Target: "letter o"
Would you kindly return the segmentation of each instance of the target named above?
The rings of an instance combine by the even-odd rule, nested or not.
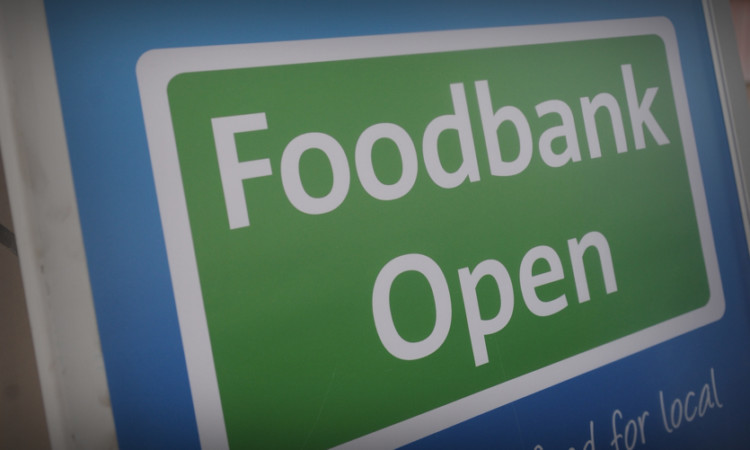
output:
[[[681,425],[683,410],[683,406],[679,398],[674,400],[671,406],[670,415],[671,423],[674,429],[678,429]],[[675,407],[678,406],[677,411],[678,411],[676,415],[678,420],[675,420]]]
[[[451,305],[448,284],[439,266],[429,257],[419,254],[407,254],[393,259],[382,268],[376,279],[373,290],[373,316],[378,335],[385,348],[395,357],[405,360],[413,360],[422,358],[431,354],[440,347],[446,338],[449,331],[451,320]],[[436,309],[436,318],[434,328],[428,337],[418,342],[410,342],[403,339],[395,328],[390,305],[390,290],[396,276],[408,271],[416,271],[425,276],[430,285],[432,291]]]
[[[380,200],[392,200],[400,198],[410,191],[416,180],[418,169],[418,163],[415,146],[407,132],[397,125],[390,123],[379,123],[366,128],[357,141],[355,152],[355,164],[360,181],[367,192],[373,197]],[[402,175],[396,183],[388,185],[381,182],[375,174],[372,162],[372,152],[374,144],[381,139],[389,139],[395,143],[399,151],[402,162]]]
[[[281,177],[284,190],[289,200],[296,209],[308,214],[324,214],[337,208],[343,201],[348,193],[350,181],[350,172],[345,152],[339,143],[332,137],[326,134],[316,132],[303,134],[296,137],[286,146],[281,159]],[[308,195],[301,182],[299,165],[302,154],[306,151],[315,148],[322,150],[330,162],[333,174],[333,182],[330,192],[323,197],[319,198]]]

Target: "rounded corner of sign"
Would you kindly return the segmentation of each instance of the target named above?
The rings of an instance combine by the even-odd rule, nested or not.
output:
[[[151,72],[156,65],[157,67],[159,49],[151,49],[141,54],[136,63],[136,73],[138,78],[141,79],[149,72]]]
[[[719,268],[715,250],[709,250],[705,261],[708,284],[709,298],[704,308],[706,312],[706,323],[711,323],[719,320],[724,316],[726,308],[724,291],[723,287],[721,274]]]
[[[146,83],[156,83],[161,87],[167,88],[172,80],[182,72],[177,66],[169,63],[170,59],[167,57],[166,53],[171,51],[168,49],[151,49],[141,54],[136,63],[136,74],[139,84],[143,85]]]
[[[186,72],[171,72],[165,75],[164,80],[163,78],[164,87],[167,92],[169,92],[172,84],[176,82],[180,77],[182,75]]]
[[[716,273],[713,278],[709,273],[709,289],[707,302],[694,312],[701,318],[699,327],[719,321],[724,317],[726,310],[726,303],[720,277]]]
[[[652,33],[661,39],[665,46],[668,46],[677,42],[674,24],[670,18],[666,16],[658,16],[650,18],[653,26],[653,30]]]
[[[715,322],[723,318],[726,310],[726,306],[723,291],[720,286],[716,289],[711,291],[711,295],[707,304],[705,308],[707,309],[707,322],[710,323]]]

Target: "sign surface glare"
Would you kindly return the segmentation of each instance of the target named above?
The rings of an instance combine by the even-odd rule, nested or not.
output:
[[[185,353],[202,446],[216,448],[268,444],[299,447],[392,447],[402,445],[717,320],[724,312],[724,302],[674,30],[665,17],[608,21],[147,51],[138,63],[138,79]]]

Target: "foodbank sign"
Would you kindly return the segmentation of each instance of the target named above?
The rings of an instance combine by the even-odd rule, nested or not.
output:
[[[272,444],[279,447],[398,446],[721,318],[724,304],[675,35],[667,19],[634,20],[149,51],[139,60],[138,76],[177,307],[201,440],[209,448]]]

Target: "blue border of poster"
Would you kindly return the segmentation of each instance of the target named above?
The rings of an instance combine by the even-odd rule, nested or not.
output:
[[[750,264],[703,11],[700,1],[567,2],[528,2],[511,5],[491,1],[443,2],[412,0],[369,2],[241,2],[237,1],[113,2],[46,0],[45,5],[89,269],[118,439],[121,448],[197,448],[198,440],[156,198],[135,73],[137,59],[149,49],[395,33],[656,16],[667,16],[676,30],[726,300],[726,313],[720,321],[490,412],[415,443],[411,447],[583,448],[592,436],[596,448],[626,448],[625,426],[648,410],[643,441],[632,441],[640,448],[749,448],[749,414],[744,404],[750,397],[750,316]],[[684,404],[690,391],[696,404],[705,386],[709,386],[715,407],[676,428],[669,414],[676,398]],[[665,403],[666,417],[662,418],[660,399]]]

